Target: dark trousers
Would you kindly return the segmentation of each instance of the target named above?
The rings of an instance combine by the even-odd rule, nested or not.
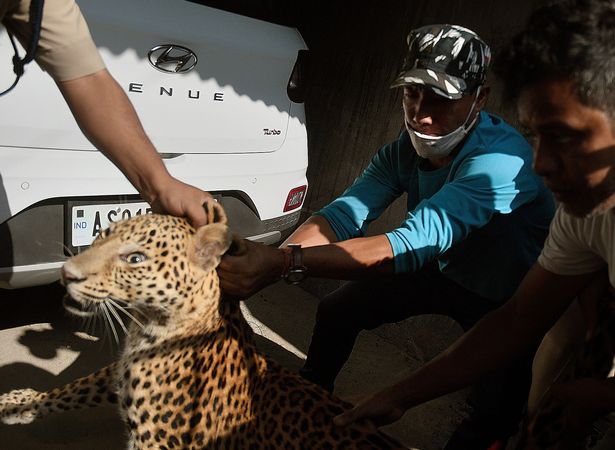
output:
[[[349,282],[324,298],[319,305],[312,337],[305,364],[301,371],[302,376],[332,391],[335,379],[350,355],[359,331],[373,329],[385,323],[396,323],[409,317],[425,314],[439,314],[449,316],[458,322],[467,331],[484,315],[498,306],[498,304],[475,294],[448,279],[436,270],[425,269],[415,273],[396,275],[367,280]],[[487,449],[494,441],[504,440],[515,432],[527,398],[531,377],[531,355],[502,370],[474,386],[468,400],[471,410],[469,417],[462,422],[447,445],[446,449]]]

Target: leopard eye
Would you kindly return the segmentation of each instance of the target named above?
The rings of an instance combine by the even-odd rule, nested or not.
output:
[[[127,255],[122,255],[122,259],[129,264],[138,264],[143,262],[148,258],[142,253],[138,252],[134,252]]]

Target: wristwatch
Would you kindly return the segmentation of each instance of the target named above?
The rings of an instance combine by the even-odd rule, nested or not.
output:
[[[285,269],[283,275],[282,275],[286,282],[290,284],[297,284],[303,281],[307,276],[307,268],[303,264],[303,252],[300,244],[290,244],[284,249],[287,260],[285,264]]]

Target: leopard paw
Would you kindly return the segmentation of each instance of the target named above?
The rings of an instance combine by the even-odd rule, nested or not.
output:
[[[0,396],[0,421],[6,424],[28,424],[35,420],[37,416],[37,402],[40,392],[28,388],[15,390]]]

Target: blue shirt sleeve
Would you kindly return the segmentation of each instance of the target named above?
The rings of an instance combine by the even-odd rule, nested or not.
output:
[[[404,190],[400,182],[399,169],[403,170],[404,161],[400,159],[396,147],[400,144],[396,141],[378,150],[366,169],[343,194],[321,210],[315,214],[325,217],[340,241],[364,236],[370,223],[378,217]]]
[[[536,181],[526,160],[514,152],[476,151],[461,162],[449,179],[434,195],[419,202],[415,209],[409,212],[405,221],[396,229],[386,234],[391,244],[395,257],[395,269],[397,273],[417,270],[426,263],[441,255],[453,246],[463,240],[473,231],[487,224],[495,214],[507,214],[517,207],[533,200],[538,192]]]

